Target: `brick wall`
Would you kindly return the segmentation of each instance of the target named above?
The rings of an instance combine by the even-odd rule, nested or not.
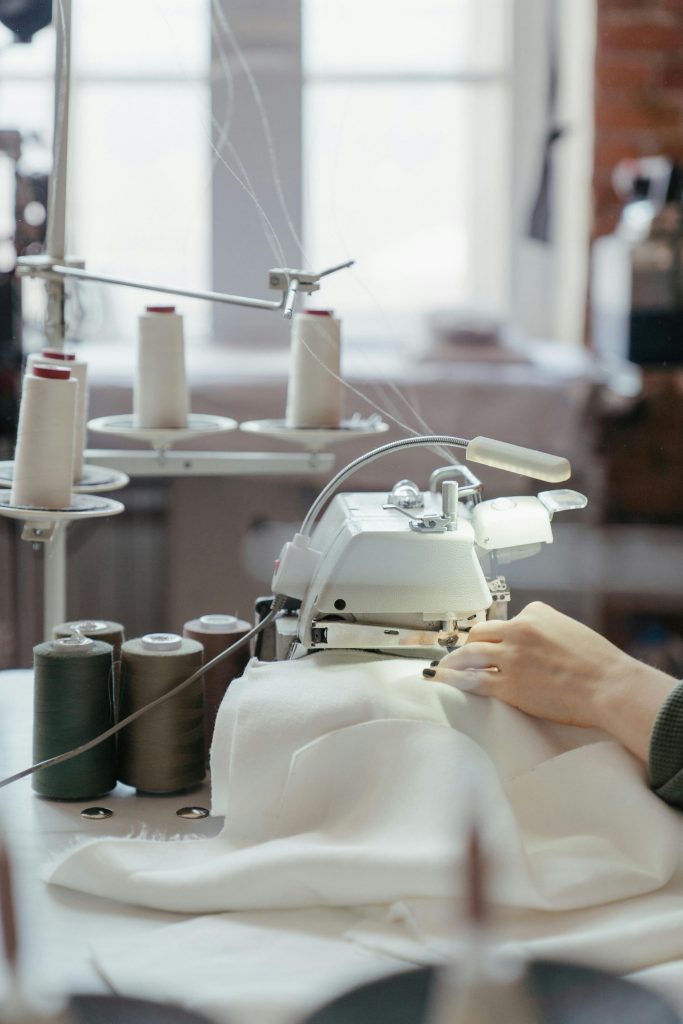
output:
[[[611,184],[611,174],[616,162],[627,157],[663,155],[683,161],[683,0],[597,0],[598,17],[595,88],[594,236],[611,233],[618,217],[620,204]]]

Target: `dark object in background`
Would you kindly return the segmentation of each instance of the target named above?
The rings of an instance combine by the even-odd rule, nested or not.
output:
[[[15,41],[19,43],[30,43],[34,34],[52,22],[52,0],[0,0],[0,21],[15,34]]]
[[[301,600],[288,597],[279,616],[280,620],[288,619],[290,627],[285,636],[278,632],[278,627],[274,621],[257,635],[254,642],[254,656],[260,661],[266,661],[283,660],[286,656],[286,649],[296,638],[297,616],[301,606]],[[255,607],[255,615],[256,623],[260,623],[271,610],[274,599],[272,595],[256,598]]]
[[[683,523],[683,373],[679,369],[644,370],[641,393],[637,402],[620,414],[604,418],[600,445],[604,458],[606,480],[605,517],[607,522],[679,526]]]
[[[21,362],[21,286],[15,275],[15,264],[0,266],[0,439],[8,437],[12,446],[16,431],[18,412]],[[0,153],[5,153],[15,164],[15,224],[14,241],[15,255],[41,252],[46,230],[46,217],[25,221],[22,213],[31,202],[34,213],[41,206],[46,213],[47,203],[47,175],[23,175],[19,169],[21,153],[21,134],[13,130],[0,130]],[[13,32],[17,43],[26,44],[31,42],[34,34],[52,22],[52,0],[0,0],[0,23]]]
[[[18,413],[21,361],[21,287],[13,264],[0,267],[0,439],[7,437],[12,445],[16,432]],[[22,145],[20,132],[13,130],[0,130],[0,153],[5,153],[14,163],[15,177],[14,218],[15,222],[14,241],[15,255],[42,252],[46,226],[47,192],[47,175],[24,175],[19,169]],[[13,32],[17,43],[30,43],[34,34],[52,22],[52,0],[0,0],[0,22]],[[25,221],[23,214],[30,203],[34,216]],[[44,215],[41,219],[35,215],[41,207]]]
[[[20,353],[16,345],[15,325],[17,309],[19,305],[19,283],[15,278],[14,273],[0,273],[0,439],[4,436],[14,439],[16,433],[18,409],[19,375],[21,360]]]
[[[527,237],[546,244],[552,243],[554,234],[554,211],[555,177],[554,157],[556,144],[563,138],[564,130],[558,122],[558,103],[560,70],[559,47],[559,4],[552,3],[547,7],[548,87],[546,106],[546,127],[542,154],[540,179],[538,189],[530,215]]]
[[[14,164],[14,260],[0,268],[0,440],[4,437],[14,440],[17,425],[22,354],[21,309],[21,283],[15,274],[16,256],[43,252],[46,228],[48,180],[47,174],[34,174],[21,172],[22,136],[17,130],[0,130],[0,154],[4,153]],[[8,197],[0,196],[0,202]]]
[[[603,971],[567,963],[536,960],[528,964],[529,987],[538,1005],[540,1020],[545,1024],[680,1024],[677,1014],[654,994],[635,984]],[[308,1018],[305,1024],[377,1024],[384,1022],[395,1024],[425,1024],[433,972],[431,968],[420,968],[366,983],[341,996]]]
[[[593,248],[591,284],[591,342],[601,361],[609,366],[624,360],[648,367],[674,367],[683,365],[683,167],[664,157],[650,157],[618,163],[613,176],[615,189],[625,200],[619,224],[613,234],[597,239]]]
[[[208,1019],[193,1012],[176,1006],[139,999],[106,995],[85,994],[72,996],[68,1002],[67,1019],[72,1024],[209,1024]]]

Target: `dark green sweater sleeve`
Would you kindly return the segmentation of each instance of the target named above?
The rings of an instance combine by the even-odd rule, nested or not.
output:
[[[656,794],[669,804],[683,809],[683,680],[671,692],[662,706],[656,718],[650,742],[648,768],[651,787]]]

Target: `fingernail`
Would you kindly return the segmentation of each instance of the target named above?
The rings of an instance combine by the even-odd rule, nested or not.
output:
[[[424,677],[429,678],[435,678],[436,674],[435,670],[431,668],[425,668],[422,673]]]
[[[435,668],[433,667],[437,667],[440,663],[439,659],[438,659],[430,662],[430,667]]]

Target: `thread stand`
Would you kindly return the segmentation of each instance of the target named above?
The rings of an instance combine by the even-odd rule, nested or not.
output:
[[[52,16],[55,33],[55,66],[53,168],[49,183],[46,253],[21,257],[17,260],[17,275],[45,281],[47,295],[46,340],[50,348],[63,349],[66,332],[65,304],[67,280],[90,281],[250,308],[277,311],[291,320],[298,296],[317,293],[323,278],[352,265],[352,259],[317,272],[275,267],[267,272],[268,288],[281,294],[275,300],[173,287],[90,272],[82,259],[67,256],[65,249],[68,135],[71,71],[72,0],[60,0]],[[348,429],[310,433],[295,439],[309,450],[305,452],[170,452],[175,442],[236,429],[237,422],[225,417],[189,415],[187,430],[136,430],[132,415],[94,420],[89,425],[92,429],[149,444],[154,451],[113,451],[85,454],[99,465],[84,468],[83,478],[75,489],[87,494],[116,488],[128,482],[127,475],[200,476],[266,476],[300,473],[305,475],[327,473],[333,465],[333,456],[320,450],[333,441],[380,432],[375,425],[372,430]],[[65,606],[66,575],[65,532],[69,521],[90,516],[118,514],[124,507],[111,501],[104,511],[86,511],[82,508],[54,511],[13,508],[0,500],[0,514],[25,520],[24,537],[35,543],[46,543],[44,601],[46,630],[67,618]],[[110,485],[93,471],[111,469],[114,474]],[[289,430],[284,434],[271,432],[271,436],[294,440]],[[0,488],[8,479],[0,477]]]
[[[66,619],[66,530],[69,523],[79,520],[116,515],[124,511],[123,504],[108,498],[72,494],[72,504],[66,509],[44,509],[10,505],[10,491],[0,491],[0,516],[24,521],[22,537],[35,545],[44,544],[44,570],[43,591],[44,633],[47,639],[51,638],[52,626]]]
[[[305,447],[311,452],[321,452],[331,444],[371,437],[388,431],[389,425],[376,414],[364,419],[357,414],[349,419],[342,420],[339,427],[310,427],[300,428],[288,426],[284,419],[272,419],[241,422],[239,429],[244,432],[270,437]]]
[[[126,449],[94,449],[85,451],[86,460],[91,458],[99,463],[122,471],[131,476],[190,477],[280,476],[288,474],[316,475],[329,473],[334,466],[334,457],[329,453],[312,451],[303,453],[295,452],[284,452],[174,451],[165,449],[156,451],[134,451]]]
[[[130,481],[128,475],[120,471],[97,465],[84,465],[81,480],[74,487],[74,492],[87,494],[104,493],[126,487]]]
[[[96,432],[137,440],[149,444],[159,453],[166,451],[178,442],[212,434],[234,431],[238,425],[236,420],[226,417],[205,414],[189,413],[187,427],[176,428],[136,427],[132,413],[98,418],[88,422],[88,428]]]
[[[72,491],[76,494],[86,494],[105,493],[123,488],[130,482],[128,476],[119,470],[93,465],[83,466],[83,472],[80,480],[73,482]],[[2,461],[0,465],[0,487],[11,485],[14,473],[14,461]]]

